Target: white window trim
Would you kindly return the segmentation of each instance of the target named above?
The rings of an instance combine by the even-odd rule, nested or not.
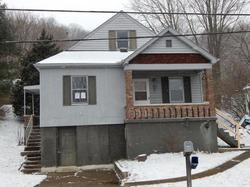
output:
[[[88,105],[88,101],[89,97],[88,92],[88,76],[86,75],[72,75],[71,78],[71,105]],[[86,90],[84,89],[73,89],[73,78],[75,77],[86,77],[86,88],[87,98],[86,102],[74,102],[73,99],[73,90]]]
[[[150,104],[150,98],[149,83],[149,79],[143,79],[139,78],[141,79],[133,79],[133,96],[134,104],[137,105],[145,105]],[[147,96],[147,100],[143,100],[137,101],[135,99],[135,86],[134,81],[146,81],[146,88]]]
[[[129,34],[130,34],[129,31],[130,30],[116,30],[116,48],[120,50],[121,49],[123,48],[119,48],[118,45],[118,40],[122,40],[123,41],[127,40],[128,41],[128,45],[127,49],[129,49],[130,43],[130,41],[129,36],[130,38]],[[128,34],[128,38],[126,39],[118,39],[118,32],[120,31],[127,32]]]
[[[171,97],[171,93],[170,89],[171,91],[170,84],[170,80],[169,83],[169,102],[172,103],[185,103],[185,95],[184,86],[183,77],[179,76],[181,77],[169,77],[169,80],[174,79],[178,79],[182,80],[182,85],[183,85],[182,89],[183,95],[182,101],[177,101],[179,102],[173,101],[172,101]]]

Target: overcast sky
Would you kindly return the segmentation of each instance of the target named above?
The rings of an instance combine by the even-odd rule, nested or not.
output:
[[[27,8],[50,9],[63,9],[84,10],[116,10],[114,11],[127,10],[130,0],[66,0],[10,0],[3,0],[1,1],[7,4],[8,8]],[[67,25],[71,23],[75,23],[80,25],[87,30],[91,30],[95,28],[103,22],[112,16],[114,14],[97,14],[75,13],[53,13],[49,12],[45,13],[40,13],[36,13],[37,14],[43,17],[53,17],[60,23]]]

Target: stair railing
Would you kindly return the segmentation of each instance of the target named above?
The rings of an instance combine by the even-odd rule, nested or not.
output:
[[[240,128],[242,128],[240,124],[234,120],[234,119],[227,115],[223,112],[217,109],[216,110],[216,114],[223,118],[223,119],[227,121],[234,126],[233,130],[231,129],[233,128],[231,128],[226,125],[221,123],[220,125],[221,125],[225,128],[230,131],[234,134],[234,138],[236,139],[238,144],[238,148],[240,148],[240,138],[241,140],[240,132]]]
[[[28,141],[33,128],[33,115],[30,115],[29,121],[25,129],[24,136],[24,142],[26,146]]]

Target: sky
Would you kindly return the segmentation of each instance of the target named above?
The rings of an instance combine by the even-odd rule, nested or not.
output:
[[[63,0],[2,0],[3,3],[7,4],[8,8],[31,8],[36,9],[34,8],[41,9],[62,9],[83,10],[113,10],[117,11],[124,10],[128,10],[130,0],[67,0],[69,1]],[[114,14],[97,14],[75,13],[53,13],[49,12],[43,13],[38,12],[34,13],[42,17],[54,17],[58,22],[63,24],[68,25],[72,23],[77,24],[81,26],[88,31],[92,30],[112,16]]]

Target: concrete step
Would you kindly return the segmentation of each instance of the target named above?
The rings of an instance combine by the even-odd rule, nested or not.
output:
[[[26,159],[28,161],[41,161],[41,156],[28,156],[27,154]]]
[[[40,146],[26,146],[24,150],[25,151],[31,151],[40,150]]]
[[[25,151],[21,152],[21,156],[41,156],[41,151],[39,150],[35,150],[37,151]]]
[[[36,169],[25,168],[21,170],[22,172],[26,174],[38,173],[42,170],[41,169],[35,168]]]
[[[29,140],[32,139],[41,139],[41,136],[39,135],[30,135]]]
[[[26,146],[28,147],[31,146],[41,146],[41,142],[40,141],[38,142],[28,142]]]
[[[23,168],[28,169],[40,169],[41,168],[41,164],[25,164],[24,163]]]
[[[31,160],[26,160],[24,163],[24,165],[38,165],[36,164],[41,165],[41,161],[40,160],[36,160],[30,161]]]

